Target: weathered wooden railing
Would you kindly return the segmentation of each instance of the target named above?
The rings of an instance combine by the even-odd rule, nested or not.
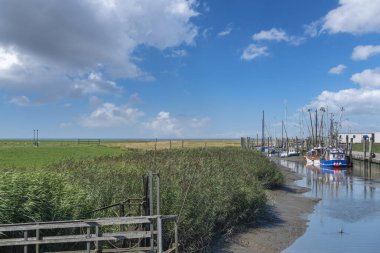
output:
[[[81,243],[86,245],[85,250],[60,251],[67,253],[83,253],[120,252],[133,252],[131,251],[164,253],[174,252],[178,253],[178,217],[175,215],[160,215],[160,178],[159,173],[150,172],[149,175],[143,178],[144,197],[140,198],[130,198],[117,203],[90,211],[88,214],[94,213],[112,208],[119,208],[119,217],[112,217],[93,219],[47,222],[15,224],[0,224],[0,253],[4,252],[4,247],[14,247],[21,247],[24,253],[42,253],[41,246],[52,244],[58,244],[61,246],[71,243]],[[163,237],[163,221],[169,221],[173,222],[173,231],[169,234],[174,237],[174,243],[168,246],[164,252]],[[140,216],[130,216],[131,206],[137,206]],[[154,188],[156,188],[156,212],[154,212]],[[126,247],[126,240],[130,242],[134,241],[134,247]],[[128,214],[125,213],[125,207],[128,207]],[[122,246],[115,246],[115,242],[120,244]],[[109,245],[101,245],[106,241]],[[85,245],[75,245],[76,250],[79,246]]]
[[[66,221],[16,224],[0,225],[0,253],[2,247],[11,246],[18,246],[23,247],[25,253],[32,252],[41,253],[41,245],[54,244],[79,243],[86,243],[86,249],[82,250],[68,251],[73,253],[86,252],[124,252],[131,251],[156,252],[160,253],[167,252],[174,252],[178,253],[178,227],[176,215],[155,215],[153,216],[118,217],[84,220],[78,220]],[[151,238],[147,246],[142,247],[138,245],[132,248],[109,248],[105,249],[101,242],[119,242],[123,240],[142,239]],[[155,227],[153,230],[143,231],[128,231],[102,232],[105,228],[116,225],[120,225],[120,227],[124,225],[141,225],[144,224],[149,224]],[[164,251],[163,246],[163,221],[172,221],[174,224],[173,228],[174,232],[174,244]],[[77,229],[78,233],[66,235],[44,236],[42,231],[60,231],[61,234],[64,229]]]

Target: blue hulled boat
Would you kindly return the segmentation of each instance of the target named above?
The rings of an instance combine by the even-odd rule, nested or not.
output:
[[[339,148],[328,148],[323,156],[321,157],[320,162],[320,167],[323,168],[329,168],[344,169],[352,166],[348,161],[345,154],[344,150]]]

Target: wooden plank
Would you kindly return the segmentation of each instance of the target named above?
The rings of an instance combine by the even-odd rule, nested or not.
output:
[[[149,218],[144,216],[140,217],[124,217],[108,218],[89,220],[72,221],[58,222],[45,222],[37,223],[15,224],[0,225],[0,232],[23,231],[34,230],[41,229],[39,230],[50,229],[76,228],[81,227],[85,228],[88,227],[102,226],[117,225],[124,225],[141,224],[150,223]]]
[[[151,253],[155,253],[155,251],[151,251],[150,248],[151,247],[135,247],[133,248],[126,248],[108,249],[102,249],[102,252],[105,253],[114,253],[131,252],[140,252]],[[87,253],[87,251],[85,250],[78,250],[74,251],[62,251],[56,252],[58,251],[50,252],[44,252],[47,253]],[[95,250],[91,250],[90,253],[96,253],[96,251]]]
[[[95,234],[86,235],[88,234],[78,235],[51,236],[44,237],[40,240],[36,240],[36,237],[29,237],[27,241],[23,238],[1,239],[0,242],[0,247],[5,246],[12,246],[35,245],[48,244],[63,243],[86,242],[111,241],[117,241],[125,239],[130,239],[151,238],[150,231],[130,231],[126,232],[104,233],[97,238]],[[156,231],[153,232],[156,233]]]

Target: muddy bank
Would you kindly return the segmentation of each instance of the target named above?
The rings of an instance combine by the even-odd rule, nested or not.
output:
[[[257,221],[252,224],[246,224],[244,228],[237,232],[232,236],[223,238],[212,248],[210,252],[231,253],[231,252],[238,253],[275,253],[280,252],[288,247],[299,237],[306,231],[307,225],[307,215],[313,211],[315,205],[320,199],[308,198],[300,194],[310,189],[299,187],[293,183],[300,178],[300,176],[284,167],[280,167],[285,177],[285,184],[279,189],[267,191],[268,203],[268,213],[264,219]],[[293,160],[302,161],[303,157],[289,157]]]

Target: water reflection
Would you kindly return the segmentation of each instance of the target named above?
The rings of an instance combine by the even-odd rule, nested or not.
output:
[[[298,185],[309,188],[312,190],[304,195],[323,199],[316,206],[313,214],[309,215],[309,226],[305,234],[286,250],[284,252],[288,253],[293,252],[334,252],[340,251],[345,252],[380,252],[380,242],[378,239],[378,228],[380,228],[380,196],[378,192],[380,185],[380,169],[374,167],[370,168],[356,164],[351,170],[339,170],[321,169],[313,167],[305,167],[302,163],[280,160],[278,163],[289,168],[293,171],[304,176],[302,180],[297,181]],[[342,230],[344,233],[337,233]]]

